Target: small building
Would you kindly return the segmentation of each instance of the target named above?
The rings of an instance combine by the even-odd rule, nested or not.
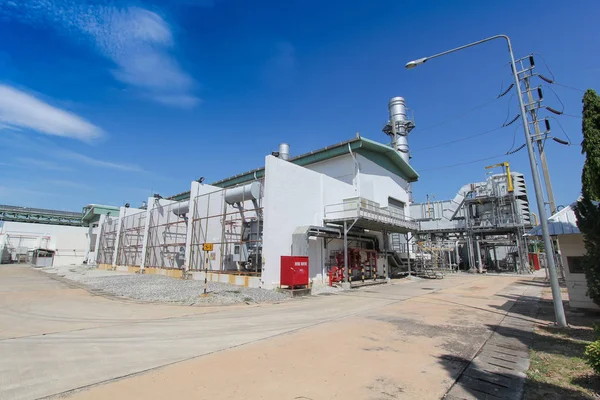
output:
[[[27,262],[31,265],[35,267],[53,267],[54,256],[55,252],[51,250],[41,249],[32,249],[34,250],[29,250],[27,258]]]
[[[565,274],[570,306],[576,308],[600,310],[600,309],[587,295],[587,281],[581,263],[586,252],[583,235],[578,229],[576,216],[574,210],[576,203],[574,202],[548,218],[548,225],[550,235],[558,239],[562,264],[565,268]],[[530,231],[529,235],[534,236],[542,236],[541,226],[538,226]]]
[[[53,266],[75,265],[87,262],[90,258],[95,259],[94,249],[96,241],[96,233],[100,215],[112,212],[117,216],[120,208],[116,207],[90,205],[85,207],[82,212],[56,210],[4,205],[0,205],[0,263],[24,263],[32,259],[34,252],[44,255],[52,254],[50,260]]]

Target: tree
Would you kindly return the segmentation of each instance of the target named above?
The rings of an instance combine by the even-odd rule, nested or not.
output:
[[[588,289],[588,295],[596,304],[600,305],[600,205],[598,201],[600,197],[600,97],[592,90],[587,90],[583,98],[583,116],[582,129],[583,133],[582,152],[586,157],[582,173],[582,197],[575,208],[579,230],[583,234],[586,251],[582,264],[586,277]]]
[[[582,173],[582,194],[590,200],[600,201],[600,98],[594,90],[589,89],[585,93],[583,99],[583,116],[582,129],[583,135],[582,148],[582,152],[586,157]]]

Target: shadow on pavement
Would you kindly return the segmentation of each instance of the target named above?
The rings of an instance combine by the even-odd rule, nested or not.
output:
[[[488,371],[480,369],[467,368],[470,360],[450,355],[443,355],[438,357],[438,361],[450,375],[455,376],[458,369],[462,370],[454,386],[448,391],[452,393],[446,396],[445,400],[472,399],[508,399],[512,400],[521,398],[523,388],[517,387],[522,385],[525,380],[524,376],[507,372]],[[573,399],[582,399],[582,393],[574,390],[547,383],[536,383],[533,397],[529,396],[529,391],[525,399],[529,400],[538,399],[552,400]]]

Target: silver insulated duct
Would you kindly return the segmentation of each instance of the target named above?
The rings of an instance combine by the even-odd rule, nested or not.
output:
[[[283,160],[288,161],[290,157],[290,148],[289,144],[285,143],[281,143],[279,146],[279,158],[281,158]]]
[[[390,121],[382,130],[392,138],[392,146],[400,155],[404,161],[408,163],[410,162],[410,158],[408,142],[408,135],[415,126],[414,121],[407,119],[405,101],[403,97],[395,97],[390,100],[388,106]]]

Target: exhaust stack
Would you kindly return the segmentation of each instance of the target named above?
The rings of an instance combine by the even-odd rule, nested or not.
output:
[[[289,144],[285,143],[281,143],[279,146],[279,158],[281,158],[283,160],[288,161],[290,157],[290,148]]]
[[[383,132],[390,136],[392,140],[392,146],[400,155],[404,161],[408,164],[410,163],[410,156],[408,142],[408,135],[415,126],[414,122],[407,118],[405,101],[403,97],[395,97],[390,100],[388,105],[389,115],[389,122],[384,127]]]

